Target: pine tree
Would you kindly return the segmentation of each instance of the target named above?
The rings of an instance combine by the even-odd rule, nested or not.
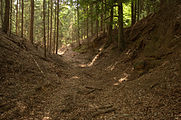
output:
[[[10,5],[10,0],[6,0],[5,3],[5,13],[4,17],[3,26],[2,28],[5,33],[7,33],[9,29],[9,19]]]
[[[45,22],[46,14],[45,10],[46,12],[46,0],[43,0],[43,33],[44,37],[43,35],[44,45],[44,57],[46,57],[46,23]]]
[[[59,0],[57,0],[57,33],[56,46],[56,54],[58,54],[59,40]]]
[[[21,16],[22,14],[21,21],[22,19],[21,24],[21,37],[23,37],[23,33],[24,23],[24,18],[23,20],[24,14],[24,0],[22,0],[22,12]]]
[[[33,27],[34,29],[34,0],[31,0],[31,12],[30,25],[30,41],[33,45],[34,40],[34,36],[33,31],[34,33],[33,29],[34,31]],[[17,27],[17,26],[16,25],[16,27]]]
[[[119,0],[118,3],[118,16],[119,14],[118,21],[119,28],[118,31],[118,49],[120,50],[124,50],[125,46],[124,39],[123,24],[123,5],[121,1],[122,0]]]

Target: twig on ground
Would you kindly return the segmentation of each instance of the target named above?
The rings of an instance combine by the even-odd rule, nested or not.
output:
[[[32,54],[31,56],[35,63],[38,68],[45,78],[45,74],[44,73],[37,62],[34,58]]]

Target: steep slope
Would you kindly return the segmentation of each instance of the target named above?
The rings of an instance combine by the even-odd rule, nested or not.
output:
[[[121,54],[116,50],[114,45],[112,45],[101,54],[99,59],[95,63],[91,70],[91,71],[95,71],[95,69],[98,69],[99,79],[101,79],[102,83],[107,83],[109,87],[107,91],[111,91],[110,94],[103,95],[102,97],[106,98],[116,105],[120,114],[128,113],[128,119],[169,119],[181,119],[181,98],[181,79],[180,81],[181,73],[181,17],[181,4],[179,3],[176,5],[172,5],[168,7],[164,8],[157,13],[153,14],[142,20],[137,23],[126,31],[126,41],[128,45],[128,49],[127,49]],[[117,118],[122,118],[118,116]]]
[[[43,116],[43,109],[45,105],[44,101],[46,100],[46,97],[50,96],[52,91],[57,88],[58,84],[60,84],[61,80],[66,76],[68,72],[66,72],[69,68],[67,64],[63,62],[59,56],[50,56],[50,55],[46,58],[43,57],[42,49],[34,47],[25,40],[13,35],[9,37],[0,31],[0,89],[0,120],[14,120],[27,119],[34,118],[39,116]],[[35,111],[40,111],[38,112]]]

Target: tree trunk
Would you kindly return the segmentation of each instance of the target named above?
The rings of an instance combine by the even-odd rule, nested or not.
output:
[[[103,31],[103,19],[104,19],[103,15],[103,11],[104,7],[103,4],[103,0],[101,0],[101,31]]]
[[[138,4],[137,2],[137,21],[139,21],[140,17],[140,0],[137,0]]]
[[[18,35],[18,23],[19,25],[18,17],[19,9],[18,8],[19,4],[18,6],[19,2],[19,0],[17,0],[16,11],[16,35]]]
[[[136,24],[136,22],[137,18],[136,20],[137,14],[137,0],[135,0],[134,9],[134,19]]]
[[[9,28],[9,16],[10,4],[10,0],[6,0],[5,3],[5,12],[3,26],[3,30],[6,34],[8,32]]]
[[[21,12],[20,14],[21,8],[21,0],[19,0],[19,12],[18,16],[19,22],[18,26],[19,30],[18,29],[19,35],[20,37],[21,35]]]
[[[3,14],[4,16],[3,9],[3,0],[1,0],[1,25],[3,25],[3,17],[4,19]]]
[[[10,10],[11,10],[10,15],[10,21],[9,34],[11,34],[12,28],[12,21],[13,23],[12,19],[12,15],[13,5],[12,7],[13,3],[13,0],[10,0],[11,4],[10,2],[11,5]]]
[[[59,40],[59,0],[57,2],[57,33],[56,46],[56,54],[58,54]]]
[[[87,25],[86,29],[87,27],[87,37],[88,47],[90,43],[89,44],[90,40],[89,42],[89,7],[88,9],[89,5],[87,5],[87,20],[86,21]]]
[[[119,14],[118,21],[119,28],[118,31],[118,49],[120,50],[124,50],[125,46],[124,38],[123,25],[123,5],[121,1],[122,0],[119,0],[118,5],[118,16]]]
[[[105,19],[107,18],[107,1],[105,0],[105,4],[104,8],[105,6],[104,11],[104,25],[105,23],[104,28],[104,35],[106,32],[107,24]]]
[[[56,20],[57,16],[56,18],[57,11],[57,7],[55,5],[55,9],[54,13],[55,11],[54,20],[55,18],[54,23],[54,33],[53,46],[53,53],[55,53],[56,44],[55,40],[56,42],[56,30],[57,24],[56,26],[57,21],[56,23],[57,19]],[[55,2],[55,4],[56,4],[56,3]]]
[[[48,23],[47,34],[47,51],[49,51],[50,45],[50,41],[49,36],[50,38],[49,30],[50,32],[49,19],[49,0],[48,1],[48,17],[47,15],[48,19]]]
[[[21,24],[21,37],[23,37],[23,29],[24,23],[23,18],[24,12],[23,14],[24,10],[24,0],[22,0],[22,14],[21,21],[22,19]]]
[[[52,51],[52,27],[53,21],[52,23],[53,13],[53,0],[51,0],[51,11],[50,24],[50,54]]]
[[[99,19],[99,12],[98,14],[99,9],[99,5],[100,4],[96,3],[96,36],[98,39],[99,29],[99,22],[98,17]]]
[[[31,0],[31,12],[30,25],[30,40],[33,45],[34,39],[34,35],[33,34],[34,30],[33,32],[34,24],[34,0]]]
[[[134,25],[136,21],[135,20],[135,12],[134,8],[135,10],[134,1],[132,0],[131,3],[131,14],[132,26]]]
[[[43,28],[44,38],[43,36],[44,42],[44,57],[46,57],[46,25],[45,20],[46,14],[45,9],[46,11],[46,2],[45,4],[46,0],[43,0]]]
[[[80,18],[79,13],[79,0],[77,0],[77,17],[78,27],[78,31],[77,29],[78,33],[78,41],[77,39],[78,43],[79,48],[80,46],[80,27],[79,23],[80,25],[79,20],[79,16]]]
[[[90,11],[91,19],[91,36],[93,36],[93,3],[90,7]]]
[[[110,18],[110,21],[108,31],[108,40],[111,44],[112,40],[112,28],[113,24],[112,26],[113,22],[113,14],[114,16],[113,11],[113,4],[111,4]]]

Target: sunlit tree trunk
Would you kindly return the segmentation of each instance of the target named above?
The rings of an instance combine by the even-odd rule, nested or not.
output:
[[[49,0],[48,1],[48,17],[47,15],[48,19],[48,23],[47,34],[47,51],[49,51],[50,45],[50,38],[49,40],[50,35],[49,32],[50,34],[49,30],[50,32],[49,19]]]
[[[19,19],[18,28],[19,28],[18,31],[19,36],[21,36],[21,12],[20,14],[21,10],[21,0],[19,0],[19,8],[18,21]]]
[[[3,26],[3,30],[6,34],[8,32],[9,28],[9,18],[10,4],[10,0],[6,0],[5,3],[5,12]]]
[[[34,26],[34,0],[31,0],[31,12],[30,25],[30,40],[33,45],[34,40],[34,36],[33,32],[34,28],[33,30]]]
[[[59,0],[57,2],[57,33],[56,46],[56,54],[58,54],[59,40]]]
[[[52,32],[53,26],[52,28],[53,20],[52,22],[53,18],[53,0],[51,0],[51,11],[50,24],[50,54],[52,51]]]
[[[22,0],[22,12],[21,16],[22,14],[21,19],[21,37],[23,37],[23,34],[24,30],[23,32],[24,24],[24,18],[23,20],[24,12],[23,14],[24,10],[24,0]]]
[[[56,30],[57,24],[56,26],[57,21],[56,23],[57,19],[56,15],[57,13],[57,7],[55,5],[55,9],[54,13],[55,11],[54,16],[54,33],[53,46],[53,53],[55,53],[56,44],[55,40],[56,42]],[[56,4],[56,3],[55,2],[55,4]]]
[[[10,21],[9,34],[11,34],[12,28],[12,22],[13,22],[12,18],[13,10],[13,5],[12,7],[13,3],[13,0],[10,0],[11,7],[10,8]]]
[[[16,36],[18,33],[18,25],[19,23],[18,18],[19,8],[18,10],[19,6],[19,0],[17,0],[16,11]]]
[[[44,57],[46,57],[46,24],[45,26],[46,22],[45,24],[46,11],[45,13],[46,9],[46,3],[45,2],[47,1],[43,0],[43,31],[44,37],[43,35],[44,43]]]

